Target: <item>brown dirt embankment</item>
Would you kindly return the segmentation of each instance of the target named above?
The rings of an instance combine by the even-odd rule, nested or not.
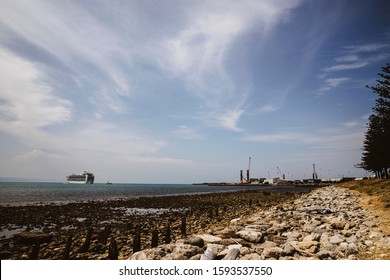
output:
[[[390,236],[390,179],[369,179],[371,180],[352,181],[339,184],[337,186],[349,189],[352,192],[359,194],[361,197],[360,203],[364,208],[368,209],[375,218],[378,224],[378,232],[382,233],[385,236]],[[384,254],[390,254],[390,248],[380,248],[372,255],[362,255],[361,258],[364,259],[380,259],[380,256]]]

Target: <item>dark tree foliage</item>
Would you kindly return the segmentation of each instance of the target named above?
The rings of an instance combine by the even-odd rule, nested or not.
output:
[[[389,168],[390,170],[390,64],[388,64],[382,68],[382,73],[377,74],[383,79],[377,80],[378,84],[375,86],[366,86],[379,96],[373,109],[373,113],[369,118],[368,126],[363,145],[362,161],[358,166],[370,171],[375,172],[376,176],[380,178],[390,178]]]

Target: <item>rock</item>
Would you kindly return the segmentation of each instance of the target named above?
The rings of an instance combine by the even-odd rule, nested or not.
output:
[[[331,254],[331,252],[326,250],[321,250],[323,251],[319,251],[317,254],[317,255],[319,258],[320,259],[326,259],[330,258]]]
[[[288,240],[297,240],[302,237],[302,234],[301,233],[297,231],[292,231],[294,232],[288,232],[283,234],[283,236],[286,236]]]
[[[300,249],[305,250],[307,250],[311,248],[312,247],[318,247],[319,243],[318,241],[307,241],[303,240],[305,241],[299,242],[298,241],[297,245]]]
[[[263,248],[277,247],[277,244],[275,242],[269,241],[265,241],[265,242],[260,244],[256,247],[261,248],[262,248],[265,249]]]
[[[236,219],[232,219],[230,222],[230,225],[234,226],[235,225],[239,224],[239,223],[241,220],[241,218],[234,218]]]
[[[376,223],[373,221],[366,221],[362,223],[364,224],[363,225],[367,226],[367,227],[371,228],[376,226]]]
[[[371,232],[368,237],[371,239],[380,238],[384,237],[383,236],[383,234],[376,232]]]
[[[216,259],[216,258],[218,254],[218,248],[216,244],[208,244],[207,247],[206,251],[201,256],[200,260],[212,260]]]
[[[45,243],[49,243],[52,241],[53,237],[52,235],[47,233],[27,232],[24,232],[17,234],[14,236],[14,240],[16,243],[28,245],[39,244]]]
[[[251,231],[243,230],[238,232],[237,231],[236,235],[241,238],[247,241],[255,243],[259,243],[261,242],[263,238],[263,234],[260,232]]]
[[[224,260],[235,260],[237,259],[239,254],[240,254],[240,249],[237,247],[233,247],[231,248],[230,248],[227,254],[223,259]]]
[[[345,222],[341,221],[339,218],[335,218],[330,221],[330,227],[334,229],[340,229],[340,230],[344,229],[345,225]]]
[[[206,243],[216,243],[222,240],[222,238],[209,234],[200,234],[202,235],[197,235],[197,237],[199,237]]]
[[[340,235],[336,235],[334,236],[329,237],[329,243],[334,244],[338,244],[344,241],[346,239],[344,238]]]
[[[194,246],[203,247],[205,244],[204,240],[199,236],[193,236],[189,238],[184,241],[185,244],[189,244]]]
[[[283,249],[282,249],[278,247],[272,247],[270,248],[266,248],[264,249],[262,254],[264,258],[268,259],[270,258],[279,259],[279,258],[283,253]]]
[[[314,241],[318,242],[320,240],[321,236],[321,234],[317,233],[313,233],[309,235],[308,235],[303,238],[303,241]]]
[[[132,260],[151,260],[151,259],[147,257],[146,253],[144,251],[140,251],[138,252],[137,252],[132,255],[131,255],[129,259]]]
[[[255,253],[250,253],[252,254],[247,254],[241,257],[240,260],[261,260],[263,259],[259,254]]]
[[[195,255],[203,253],[203,250],[197,246],[195,246],[188,244],[179,244],[178,246],[177,244],[172,253],[172,259],[184,259],[182,258],[183,256],[185,260],[186,259],[190,258]]]
[[[200,260],[202,255],[203,254],[198,254],[196,255],[191,257],[189,260]]]
[[[347,256],[358,254],[359,252],[358,248],[355,243],[350,243],[347,245],[346,252],[345,252]]]
[[[296,250],[293,246],[290,245],[292,244],[286,243],[284,246],[283,251],[283,255],[289,256],[293,256],[295,254]]]

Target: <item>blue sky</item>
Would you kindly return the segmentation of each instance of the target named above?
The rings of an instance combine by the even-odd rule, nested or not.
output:
[[[64,181],[66,175],[87,170],[95,173],[97,182],[187,183],[210,181],[239,181],[239,169],[247,169],[248,157],[252,158],[251,177],[277,177],[277,166],[291,179],[311,177],[313,162],[320,177],[365,176],[365,171],[353,167],[360,161],[362,144],[367,121],[376,98],[365,85],[374,85],[382,66],[390,61],[390,4],[387,0],[315,1],[294,0],[222,1],[27,1],[1,0],[0,31],[0,177],[18,177],[58,181]]]

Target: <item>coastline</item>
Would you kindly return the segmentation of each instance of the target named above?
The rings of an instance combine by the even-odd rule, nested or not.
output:
[[[1,259],[31,259],[34,245],[20,242],[14,229],[22,226],[23,231],[39,231],[51,239],[40,242],[37,258],[42,259],[264,259],[351,259],[390,259],[390,233],[381,227],[381,222],[365,207],[360,204],[363,196],[341,186],[320,187],[308,193],[274,193],[253,191],[160,197],[145,197],[129,200],[99,202],[77,203],[66,205],[51,205],[2,208],[1,228],[15,234],[11,239],[1,238]],[[157,244],[153,244],[153,232],[157,233]],[[90,240],[85,252],[81,249],[85,246],[89,234]],[[70,248],[64,256],[68,243]],[[13,217],[4,221],[4,216]]]
[[[239,216],[246,216],[286,201],[291,201],[302,193],[274,193],[266,191],[243,190],[243,191],[200,194],[161,196],[148,196],[117,200],[80,202],[81,203],[33,205],[17,206],[0,206],[1,213],[0,222],[0,259],[31,259],[32,245],[17,241],[18,234],[25,232],[37,232],[51,237],[50,242],[40,244],[38,259],[64,259],[62,254],[68,238],[72,236],[70,259],[107,259],[108,239],[102,245],[101,238],[102,233],[109,228],[108,238],[115,238],[122,259],[129,257],[133,252],[133,240],[136,232],[141,231],[141,249],[151,248],[151,233],[155,228],[159,233],[159,244],[165,243],[164,233],[166,226],[170,225],[172,243],[182,238],[181,228],[182,218],[186,214],[186,235],[190,235],[205,231],[212,227],[224,227],[233,219]],[[91,245],[87,252],[80,253],[79,249],[83,244],[90,229],[92,228]]]

